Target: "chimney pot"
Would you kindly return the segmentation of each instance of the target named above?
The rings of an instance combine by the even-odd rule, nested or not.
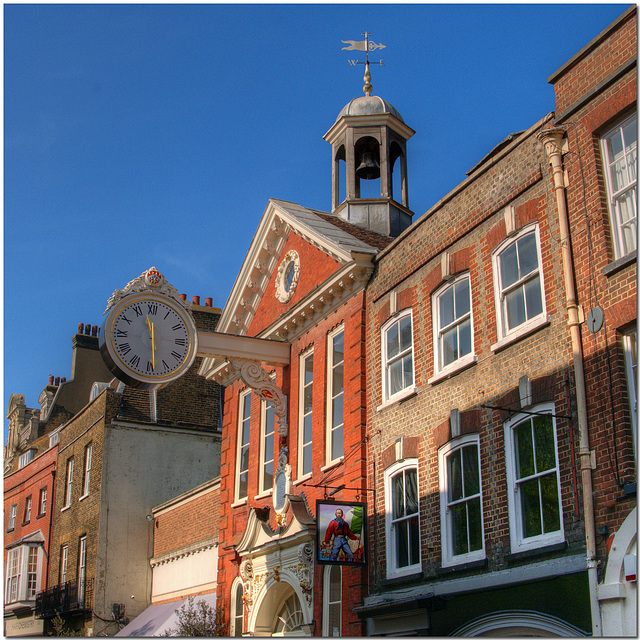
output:
[[[185,294],[179,294],[180,299],[184,301],[186,301],[187,297],[187,295]]]
[[[55,380],[55,386],[59,386],[60,382],[60,377],[56,377]]]
[[[84,323],[80,323],[78,324],[78,328],[77,330],[78,334],[82,334],[84,331]]]
[[[200,305],[200,296],[194,295],[192,298],[192,300],[193,304],[198,305]]]
[[[90,324],[86,324],[85,327],[85,335],[90,335],[91,327],[91,325]]]
[[[53,375],[49,375],[49,385],[51,385],[51,387],[54,383],[54,377]]]
[[[210,307],[212,307],[212,299],[211,297],[207,297],[206,299],[205,297],[205,306]]]
[[[96,325],[92,325],[92,329],[91,334],[93,336],[97,336],[98,326]]]
[[[61,379],[61,383],[65,383],[66,381],[66,377],[62,377]]]

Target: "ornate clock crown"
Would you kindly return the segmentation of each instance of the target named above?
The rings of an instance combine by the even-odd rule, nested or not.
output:
[[[180,303],[186,309],[190,309],[191,302],[181,299],[176,288],[168,282],[160,272],[154,267],[152,267],[136,278],[132,280],[122,289],[116,289],[109,299],[103,315],[107,313],[109,309],[126,296],[138,293],[151,292],[165,295]]]

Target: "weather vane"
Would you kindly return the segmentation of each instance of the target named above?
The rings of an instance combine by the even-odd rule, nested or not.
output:
[[[364,92],[367,96],[371,95],[372,88],[371,81],[371,76],[369,68],[370,63],[368,55],[370,51],[386,48],[386,45],[376,43],[369,40],[370,33],[366,32],[362,34],[365,37],[365,41],[354,41],[350,40],[341,42],[350,46],[341,48],[349,51],[354,50],[366,52],[366,58],[365,62],[354,60],[349,60],[349,64],[353,66],[357,64],[365,64],[365,71],[364,78],[365,84],[363,88]],[[380,66],[384,66],[384,60],[380,59],[379,61],[371,61],[372,64],[379,64]]]

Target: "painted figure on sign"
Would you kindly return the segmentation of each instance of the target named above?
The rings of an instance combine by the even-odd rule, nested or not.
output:
[[[330,560],[338,560],[339,551],[342,550],[348,561],[353,561],[353,554],[348,542],[348,538],[354,540],[359,540],[359,536],[356,536],[351,530],[348,523],[344,520],[342,509],[338,508],[335,513],[335,517],[328,525],[323,546],[326,548],[331,546],[331,537],[333,534],[333,545],[330,557]]]

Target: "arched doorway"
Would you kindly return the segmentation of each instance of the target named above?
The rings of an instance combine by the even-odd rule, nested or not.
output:
[[[302,636],[309,635],[308,624],[311,620],[305,620],[311,613],[308,608],[302,604],[300,597],[292,585],[283,580],[278,582],[272,581],[268,584],[263,596],[258,602],[255,617],[249,620],[249,631],[258,636]]]

